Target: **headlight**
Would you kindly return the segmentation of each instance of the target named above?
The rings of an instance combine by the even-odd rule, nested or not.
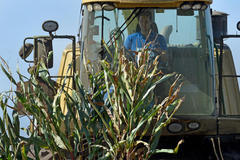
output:
[[[187,125],[189,129],[194,130],[196,130],[200,128],[200,123],[198,122],[189,122],[191,123],[187,123],[189,124]]]
[[[169,132],[174,133],[178,133],[182,131],[183,129],[183,125],[180,123],[174,122],[170,124],[169,124],[167,128]]]

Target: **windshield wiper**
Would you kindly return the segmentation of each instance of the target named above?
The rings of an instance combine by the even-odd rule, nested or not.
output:
[[[141,12],[142,10],[142,8],[135,8],[131,14],[129,16],[124,22],[118,29],[110,38],[110,40],[105,44],[109,47],[108,45],[117,34],[119,35],[115,38],[118,39],[125,30],[133,21]],[[125,26],[127,27],[123,28],[123,27],[129,20],[131,21]],[[135,15],[133,18],[134,13],[135,14]],[[135,12],[136,12],[137,12],[136,15]],[[123,29],[123,30],[120,29],[124,28]],[[118,34],[119,33],[121,34]]]

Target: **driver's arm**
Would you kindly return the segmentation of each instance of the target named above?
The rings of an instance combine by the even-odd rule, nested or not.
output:
[[[160,59],[161,61],[166,63],[168,60],[167,48],[167,44],[165,39],[164,36],[163,36],[159,34],[158,35],[158,36],[156,40],[156,45],[155,49],[154,49],[157,55],[160,55]]]

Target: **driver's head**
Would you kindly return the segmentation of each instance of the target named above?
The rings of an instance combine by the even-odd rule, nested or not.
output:
[[[138,23],[142,34],[146,36],[150,31],[152,22],[152,15],[150,11],[143,11],[138,17]]]

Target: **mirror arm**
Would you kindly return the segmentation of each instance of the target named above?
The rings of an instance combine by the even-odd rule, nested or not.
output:
[[[38,43],[38,38],[34,37],[34,65],[36,65],[38,60],[38,44],[37,41]]]

